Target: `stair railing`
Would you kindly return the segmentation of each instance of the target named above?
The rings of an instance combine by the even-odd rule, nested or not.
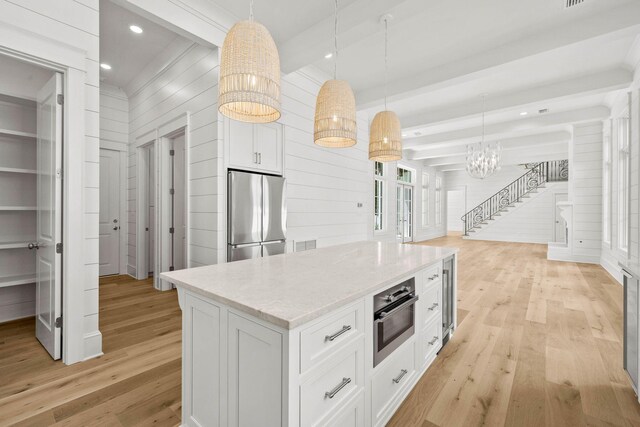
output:
[[[527,195],[547,182],[568,181],[568,160],[559,160],[527,165],[530,170],[466,213],[461,218],[464,223],[464,235],[468,235],[470,231],[492,219],[507,208],[522,200]]]

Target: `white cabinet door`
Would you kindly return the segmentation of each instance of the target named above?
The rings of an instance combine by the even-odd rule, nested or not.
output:
[[[257,154],[254,148],[254,134],[253,125],[248,123],[240,122],[233,120],[225,120],[228,127],[227,137],[228,137],[229,167],[244,169],[253,169],[257,167]]]
[[[282,128],[280,124],[275,123],[256,125],[254,129],[254,147],[258,155],[258,168],[262,170],[282,174]]]
[[[62,93],[62,74],[56,73],[37,94],[37,239],[38,245],[36,252],[36,337],[55,360],[61,357],[61,325],[56,325],[56,319],[61,316],[61,255],[56,249],[56,244],[61,242],[61,220],[62,216],[61,201],[62,190],[61,186],[62,148],[62,107],[57,101],[57,95]]]
[[[120,210],[120,152],[112,150],[100,149],[100,172],[99,176],[100,182],[99,242],[99,275],[111,275],[119,273],[120,220],[119,216]]]
[[[228,425],[234,427],[238,426],[249,427],[282,426],[283,373],[282,368],[282,334],[230,312],[228,318]]]
[[[216,427],[222,425],[220,402],[223,391],[220,375],[220,364],[221,354],[220,345],[221,331],[220,308],[186,293],[183,311],[183,331],[190,331],[183,335],[183,379],[182,392],[184,402],[189,402],[182,407],[182,426],[201,426]]]

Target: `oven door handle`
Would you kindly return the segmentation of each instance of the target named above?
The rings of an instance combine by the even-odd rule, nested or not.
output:
[[[415,302],[419,299],[419,295],[416,295],[411,298],[402,304],[392,310],[388,312],[384,312],[380,313],[379,317],[373,321],[376,324],[385,321],[387,317],[388,317],[402,310],[408,306],[411,305],[415,304]]]

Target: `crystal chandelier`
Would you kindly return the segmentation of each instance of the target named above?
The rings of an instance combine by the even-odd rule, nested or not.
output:
[[[467,146],[466,165],[466,170],[470,176],[479,179],[483,179],[491,175],[500,170],[501,150],[501,145],[497,142],[490,144],[485,143],[485,97],[483,94],[482,132],[482,137],[481,141],[475,144],[470,144]]]

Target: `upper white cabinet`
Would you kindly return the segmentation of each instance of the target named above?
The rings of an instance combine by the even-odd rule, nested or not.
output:
[[[252,124],[225,119],[226,137],[228,144],[228,167],[249,170],[272,173],[282,175],[283,169],[283,138],[282,125],[278,123],[260,124]]]

